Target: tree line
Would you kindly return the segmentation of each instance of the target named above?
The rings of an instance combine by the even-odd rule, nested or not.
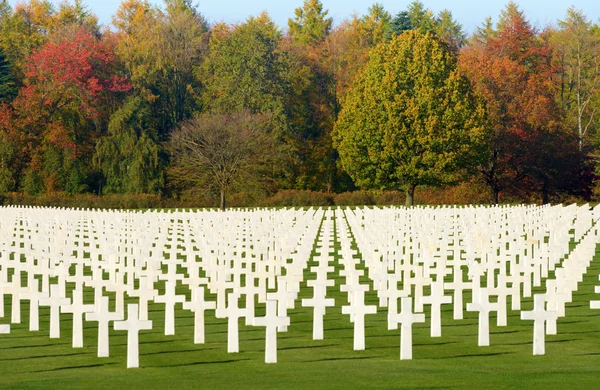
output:
[[[448,10],[433,11],[417,0],[395,14],[376,3],[363,15],[353,15],[335,26],[320,0],[304,0],[283,30],[264,12],[237,24],[209,23],[190,0],[165,0],[161,8],[142,0],[124,0],[109,25],[104,27],[81,0],[65,1],[54,7],[48,0],[30,0],[12,7],[4,0],[0,4],[0,193],[147,194],[176,197],[186,194],[209,194],[225,206],[228,193],[245,192],[267,195],[283,190],[308,190],[334,193],[357,190],[405,190],[407,204],[412,204],[415,187],[453,185],[467,181],[485,185],[493,202],[499,202],[505,193],[525,199],[535,195],[545,203],[565,193],[588,199],[594,194],[599,149],[598,112],[600,105],[600,27],[573,7],[555,25],[533,27],[517,4],[509,2],[495,21],[490,16],[469,36]]]

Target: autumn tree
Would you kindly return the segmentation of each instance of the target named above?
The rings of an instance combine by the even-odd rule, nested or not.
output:
[[[585,142],[596,130],[598,122],[597,118],[600,107],[600,35],[594,30],[594,26],[581,11],[572,7],[567,10],[566,18],[559,22],[559,30],[552,33],[551,39],[556,48],[554,52],[555,60],[560,68],[560,91],[558,99],[561,106],[567,114],[568,125],[577,131],[579,150],[583,150]]]
[[[421,185],[436,185],[458,182],[461,178],[461,174],[480,159],[483,152],[486,135],[482,126],[483,110],[471,90],[469,82],[457,70],[456,58],[444,43],[429,33],[411,31],[393,37],[389,44],[380,44],[372,53],[369,61],[356,80],[354,86],[349,93],[334,129],[334,144],[340,155],[342,165],[359,186],[374,189],[406,189],[406,205],[413,205],[415,187]]]
[[[574,138],[563,129],[562,111],[555,103],[555,90],[552,78],[554,70],[551,64],[552,50],[550,45],[539,37],[536,30],[526,21],[521,10],[512,2],[503,11],[495,30],[486,29],[486,33],[461,52],[461,68],[473,81],[477,92],[485,98],[489,130],[491,134],[489,159],[480,167],[483,178],[489,186],[494,202],[498,203],[500,192],[507,191],[527,196],[529,192],[539,192],[544,202],[548,201],[549,195],[560,187],[566,171],[573,177],[578,175],[578,168],[570,164],[582,160],[578,157],[565,154],[574,144]]]
[[[152,105],[157,123],[155,127],[161,139],[166,139],[169,131],[175,127],[178,122],[190,117],[197,108],[198,96],[203,86],[194,73],[201,65],[205,55],[208,27],[206,21],[191,2],[184,0],[165,0],[166,8],[163,12],[144,0],[126,0],[121,5],[113,19],[113,24],[116,28],[117,42],[115,51],[125,66],[133,84],[134,93],[144,98]]]
[[[91,159],[95,135],[99,135],[94,126],[94,121],[100,117],[103,106],[101,102],[112,94],[129,90],[129,84],[122,78],[117,76],[112,69],[115,57],[103,42],[84,29],[80,29],[73,39],[60,42],[49,42],[27,59],[25,66],[25,84],[12,104],[12,108],[1,113],[12,128],[19,130],[21,146],[18,160],[27,167],[18,170],[17,176],[26,173],[36,176],[41,174],[47,191],[66,189],[70,174],[76,174],[75,164],[78,159]]]
[[[252,114],[246,111],[231,113],[223,113],[203,114],[196,118],[188,120],[172,133],[170,143],[173,162],[170,171],[172,180],[214,189],[220,194],[220,209],[225,210],[227,195],[234,190],[246,189],[259,182],[265,180],[265,173],[268,169],[269,161],[273,154],[274,141],[269,130],[272,118],[268,115]]]
[[[308,45],[314,44],[323,41],[329,33],[332,27],[332,18],[327,17],[328,11],[323,9],[323,3],[319,0],[305,0],[302,8],[296,8],[293,19],[288,19],[289,34],[294,40],[300,43]]]

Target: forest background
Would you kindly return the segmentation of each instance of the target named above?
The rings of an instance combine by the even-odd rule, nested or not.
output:
[[[54,5],[48,1],[30,0],[11,7],[6,0],[0,1],[0,204],[31,204],[80,207],[204,207],[227,206],[273,206],[402,204],[410,198],[421,204],[443,204],[594,201],[600,198],[600,131],[600,26],[574,7],[565,10],[564,18],[549,26],[532,26],[516,3],[509,2],[494,23],[490,17],[469,37],[449,10],[431,10],[417,0],[395,15],[376,2],[365,15],[353,15],[335,26],[320,0],[305,0],[290,17],[286,30],[277,26],[265,11],[239,24],[209,23],[196,5],[187,0],[166,0],[162,8],[141,0],[124,0],[108,26],[102,26],[87,5],[78,0]],[[430,164],[389,154],[396,173],[381,181],[374,170],[356,168],[361,156],[371,164],[382,164],[365,148],[349,151],[346,134],[376,120],[390,121],[385,100],[368,113],[361,109],[367,81],[378,77],[379,69],[394,69],[408,54],[422,50],[441,50],[442,56],[423,56],[417,68],[405,68],[414,80],[429,80],[443,57],[451,76],[461,80],[450,94],[468,98],[470,112],[476,112],[479,141]],[[432,142],[442,148],[468,130],[463,125],[474,120],[452,120],[453,127],[442,137],[440,128],[450,125],[433,120],[444,101],[412,99],[402,107],[405,113],[417,113],[413,122],[405,124],[402,142],[422,157],[421,146]],[[394,73],[388,83],[368,83],[370,96],[403,96],[403,88],[414,88],[398,82]],[[429,122],[427,140],[418,131],[418,121]],[[363,133],[366,144],[381,141],[377,133]],[[402,178],[417,176],[429,178],[416,184]],[[468,164],[453,164],[460,156],[468,156]],[[384,148],[395,148],[399,141],[394,139]]]

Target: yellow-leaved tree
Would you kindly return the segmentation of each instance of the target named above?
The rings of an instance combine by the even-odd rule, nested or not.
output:
[[[376,47],[372,52],[369,60],[355,80],[345,99],[333,132],[334,145],[339,152],[341,164],[359,187],[371,189],[392,190],[406,190],[406,205],[413,205],[415,187],[421,185],[439,185],[456,183],[480,163],[485,155],[487,134],[484,126],[485,114],[482,105],[471,89],[470,81],[458,72],[456,57],[446,44],[429,32],[407,31]]]

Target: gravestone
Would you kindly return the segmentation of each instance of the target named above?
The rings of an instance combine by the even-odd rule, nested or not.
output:
[[[216,310],[216,302],[212,301],[204,301],[204,295],[205,291],[203,286],[196,286],[192,291],[191,301],[183,303],[183,309],[194,312],[194,343],[199,344],[203,344],[205,341],[205,316],[204,314],[206,310]]]
[[[545,323],[549,321],[555,321],[558,317],[558,313],[554,311],[547,311],[545,307],[545,294],[534,294],[534,309],[531,311],[522,311],[520,315],[522,320],[534,320],[533,341],[533,355],[545,355],[545,335],[546,331],[545,327]]]
[[[128,332],[127,339],[127,368],[139,368],[139,330],[152,330],[152,321],[148,320],[139,320],[139,309],[137,304],[127,304],[128,320],[123,320],[115,321],[113,325],[115,330],[125,330]]]
[[[350,315],[354,323],[354,341],[353,350],[365,350],[365,315],[370,314],[376,314],[377,310],[375,305],[365,305],[364,299],[365,291],[361,289],[354,291],[352,303],[347,306],[342,306],[342,313]]]
[[[60,309],[64,306],[70,304],[70,298],[61,298],[61,290],[58,284],[53,284],[50,288],[50,296],[47,298],[43,298],[39,300],[39,306],[50,306],[50,338],[60,338]]]
[[[412,297],[403,297],[401,300],[401,312],[392,316],[393,321],[401,324],[400,331],[400,360],[412,360],[412,327],[414,323],[421,323],[425,322],[425,315],[422,313],[412,313]]]
[[[109,298],[104,296],[103,295],[95,305],[95,311],[92,313],[86,313],[85,316],[86,321],[93,321],[98,322],[98,340],[97,357],[109,357],[109,323],[113,321],[122,320],[124,314],[120,312],[113,312],[109,311]]]
[[[290,324],[290,318],[277,313],[277,301],[267,299],[266,308],[266,313],[265,317],[254,318],[253,323],[254,326],[262,326],[266,327],[265,350],[265,363],[277,363],[277,332],[281,329],[286,329]]]

